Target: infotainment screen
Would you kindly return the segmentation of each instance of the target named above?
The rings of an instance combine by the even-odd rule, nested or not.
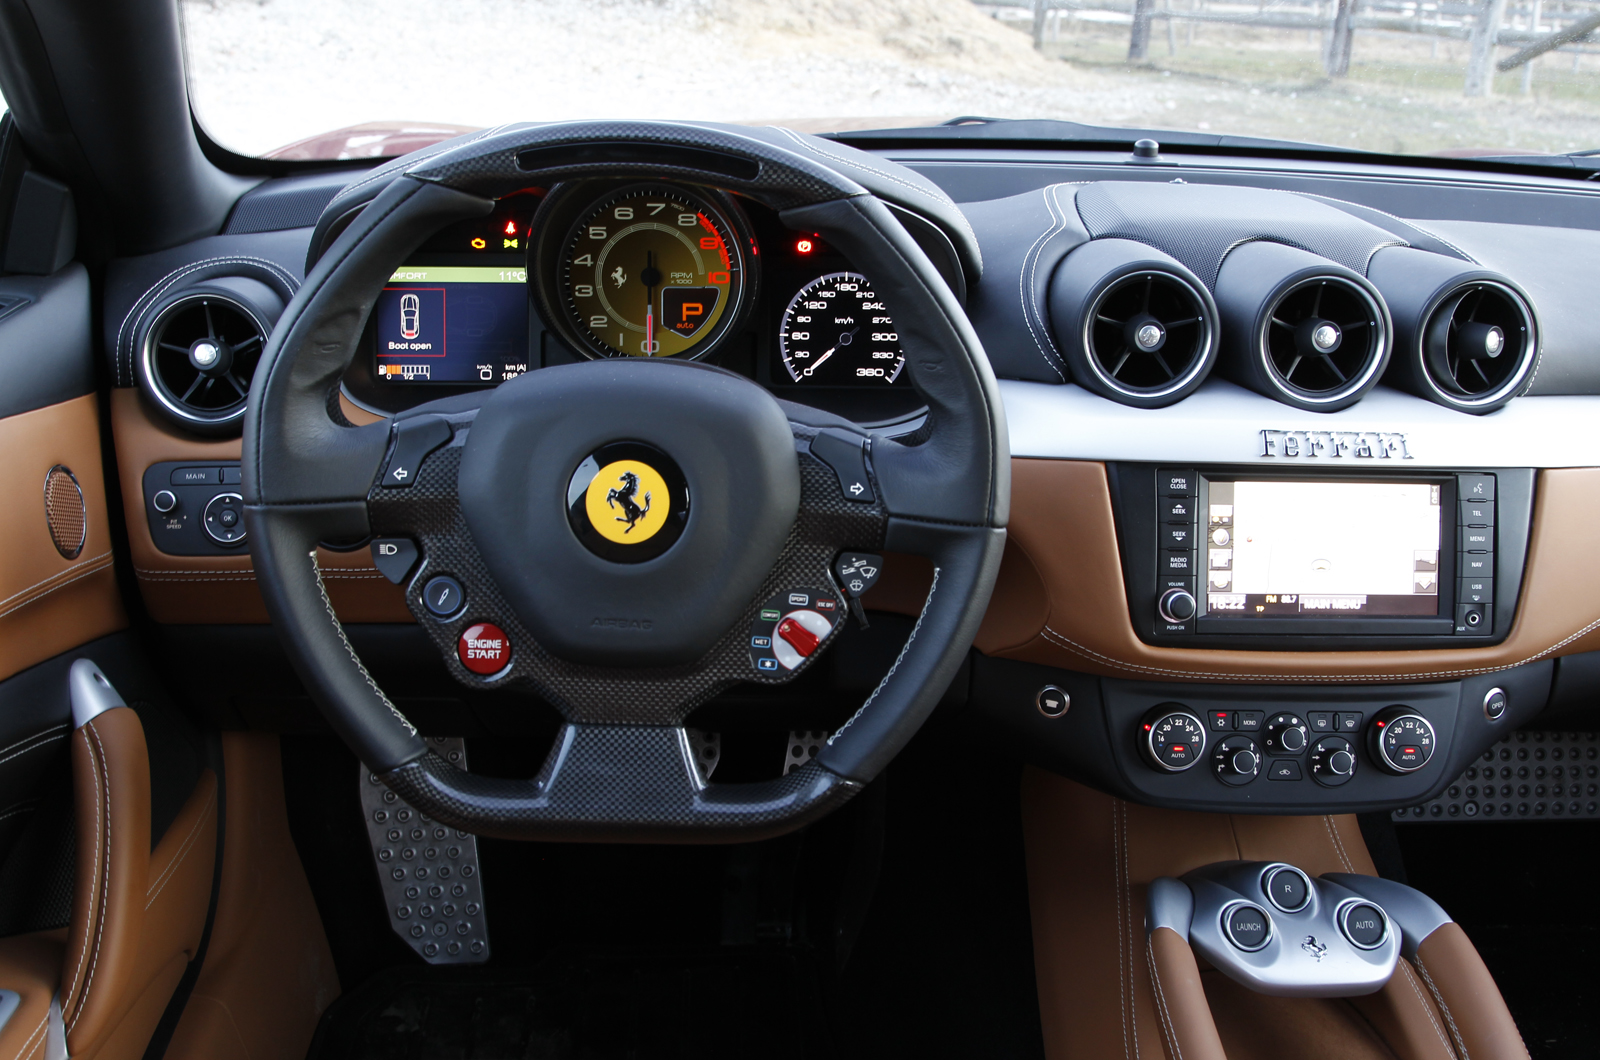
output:
[[[406,266],[396,271],[378,298],[372,317],[375,340],[375,377],[379,383],[495,384],[526,372],[529,366],[529,309],[526,269],[518,267],[472,266]]]
[[[1210,481],[1200,527],[1204,540],[1204,615],[1233,618],[1432,616],[1439,615],[1442,511],[1440,484],[1423,482]]]

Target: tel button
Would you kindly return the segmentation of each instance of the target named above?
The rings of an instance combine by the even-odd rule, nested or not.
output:
[[[468,627],[462,632],[458,641],[458,656],[463,666],[472,672],[481,675],[492,675],[504,670],[510,661],[510,640],[501,628],[491,623],[478,623]]]

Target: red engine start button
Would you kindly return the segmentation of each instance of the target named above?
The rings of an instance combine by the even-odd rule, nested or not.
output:
[[[511,647],[508,637],[500,627],[490,623],[479,623],[467,627],[460,636],[458,643],[458,656],[461,662],[468,670],[481,675],[491,675],[504,670],[509,663]]]

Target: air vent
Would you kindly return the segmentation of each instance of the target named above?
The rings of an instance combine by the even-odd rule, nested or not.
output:
[[[236,298],[217,293],[185,293],[157,314],[144,339],[140,368],[142,380],[158,404],[183,426],[201,433],[226,433],[237,427],[244,414],[250,382],[265,347],[269,331],[255,311]]]
[[[1484,411],[1505,404],[1526,380],[1534,358],[1536,336],[1532,314],[1523,300],[1510,288],[1490,281],[1467,284],[1447,297],[1430,317],[1423,338],[1424,367],[1429,381],[1445,403],[1470,411]]]
[[[1168,392],[1182,385],[1209,348],[1211,329],[1202,303],[1194,290],[1176,276],[1154,271],[1128,275],[1108,288],[1094,309],[1085,343],[1095,370],[1105,378],[1108,385],[1129,396],[1146,397]]]
[[[1203,382],[1215,359],[1216,308],[1207,290],[1187,268],[1156,249],[1127,239],[1094,240],[1069,253],[1051,280],[1049,299],[1052,330],[1075,383],[1112,400],[1135,407],[1152,408],[1168,405],[1188,395]]]
[[[1259,240],[1233,249],[1218,274],[1216,293],[1227,349],[1223,362],[1226,371],[1239,382],[1281,402],[1306,411],[1336,412],[1355,404],[1375,384],[1389,361],[1391,320],[1377,289],[1360,275],[1325,258],[1294,247]]]
[[[1375,300],[1362,288],[1339,277],[1318,277],[1298,284],[1283,295],[1272,308],[1263,340],[1264,352],[1276,380],[1285,391],[1307,402],[1336,402],[1361,388],[1374,377],[1387,343],[1380,310]]]

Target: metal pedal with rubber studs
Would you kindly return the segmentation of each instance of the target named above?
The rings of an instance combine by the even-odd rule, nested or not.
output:
[[[464,964],[485,962],[490,955],[476,836],[441,824],[418,812],[362,765],[359,772],[360,799],[373,856],[392,929],[429,964]],[[427,739],[432,751],[460,768],[466,769],[464,739],[434,737]]]

